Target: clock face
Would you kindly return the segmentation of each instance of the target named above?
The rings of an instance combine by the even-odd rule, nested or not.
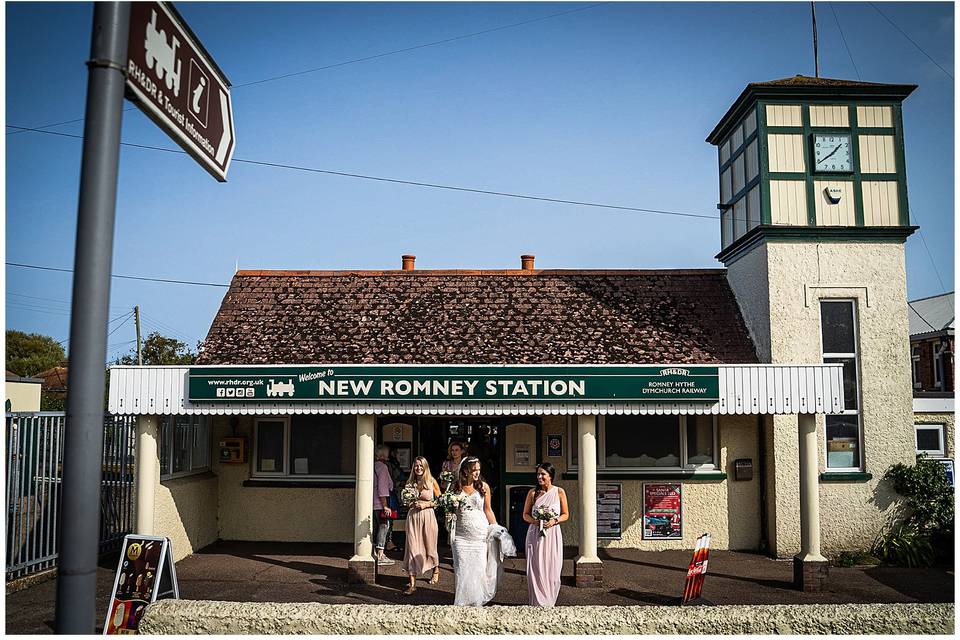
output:
[[[814,134],[814,148],[815,172],[850,172],[852,164],[851,157],[851,136],[847,134]]]

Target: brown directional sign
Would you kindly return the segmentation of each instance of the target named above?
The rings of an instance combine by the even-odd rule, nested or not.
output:
[[[229,82],[173,7],[165,2],[131,2],[126,87],[130,98],[160,127],[219,181],[225,181],[235,144],[235,140]]]

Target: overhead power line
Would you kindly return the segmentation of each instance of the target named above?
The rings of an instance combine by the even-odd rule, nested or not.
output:
[[[192,341],[195,339],[178,329],[157,319],[152,316],[147,316],[141,309],[141,318],[147,323],[153,326],[162,333],[168,333],[172,334],[176,337],[182,338],[188,341]]]
[[[148,277],[111,274],[112,278],[126,279],[144,281],[201,286],[206,286],[228,288],[229,284],[201,282]],[[72,273],[73,269],[68,269],[12,262],[5,262],[6,266],[25,268],[68,273]]]
[[[440,40],[345,61],[305,70],[281,75],[236,85],[232,88],[242,88],[288,78],[317,72],[343,66],[372,60],[425,48],[436,46],[525,25],[591,9],[601,6],[609,3],[603,2],[519,22]]]
[[[829,5],[833,14],[838,30],[847,53],[857,76],[858,80],[862,80],[859,70],[854,60],[853,56],[842,29],[833,2],[830,2]]]
[[[707,219],[715,221],[719,220],[719,216],[713,215],[620,205],[549,197],[443,184],[423,181],[408,180],[295,165],[248,159],[234,158],[232,162],[344,177],[413,186],[511,198],[625,211],[693,218]],[[185,152],[180,150],[132,143],[120,143],[125,146],[185,155]],[[40,133],[78,139],[83,139],[80,135],[35,129]],[[7,127],[22,129],[27,128],[8,124]]]
[[[949,77],[953,79],[953,75],[943,67],[915,41],[874,4],[873,2],[868,2],[878,13],[910,42],[935,65]]]
[[[414,186],[536,201],[600,208],[611,210],[646,213],[720,221],[719,216],[675,211],[573,200],[449,185],[419,181],[406,180],[286,164],[234,158],[233,162],[360,179]],[[186,154],[180,150],[130,143],[121,143],[122,145],[177,154]],[[942,288],[943,284],[936,263],[921,231],[920,237]],[[38,130],[36,132],[70,138],[83,138],[78,135]],[[184,284],[202,284],[208,286],[229,287],[225,284],[196,283],[160,280],[156,281],[173,282]],[[122,278],[152,280],[148,278],[139,278],[131,276],[112,276]],[[13,266],[30,266],[11,263],[6,263]],[[731,222],[739,220],[731,215]],[[6,125],[7,127],[22,128],[14,125]]]
[[[56,303],[55,305],[43,305],[40,303],[16,300],[9,301],[24,304],[30,304],[38,306],[46,306],[53,309],[61,307],[69,308],[72,303],[67,300],[56,299],[44,297],[32,296],[15,292],[8,291],[4,293],[7,296],[14,296],[18,298],[25,298],[31,300],[46,301]],[[110,309],[128,309],[130,305],[110,305]]]
[[[525,25],[592,9],[609,3],[608,1],[594,4],[523,21],[444,39],[362,57],[305,70],[275,76],[240,84],[233,85],[230,89],[235,89],[248,87],[297,76],[305,75],[343,66],[360,63],[421,49],[436,46]],[[45,129],[83,121],[83,117],[39,126],[36,129]],[[34,130],[27,127],[16,131],[7,132],[7,136]],[[135,110],[137,107],[127,107],[124,112]]]
[[[108,338],[125,325],[131,319],[128,317],[107,334],[107,338]]]

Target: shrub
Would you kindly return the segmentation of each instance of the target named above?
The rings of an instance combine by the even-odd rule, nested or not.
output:
[[[923,455],[918,457],[917,463],[911,466],[900,464],[895,465],[886,472],[885,479],[891,481],[896,492],[905,498],[903,509],[895,518],[878,536],[872,548],[872,553],[884,562],[909,567],[930,566],[938,556],[942,559],[949,558],[953,548],[955,510],[953,489],[950,485],[943,466],[937,461],[928,459]]]
[[[948,481],[943,465],[921,454],[914,466],[899,464],[892,466],[884,476],[891,481],[897,493],[906,498],[906,507],[908,511],[906,522],[922,533],[943,532],[953,532],[955,515],[954,492]]]
[[[901,524],[887,527],[880,533],[873,546],[872,553],[885,563],[906,567],[927,567],[933,564],[935,556],[929,534],[921,533],[908,524]]]

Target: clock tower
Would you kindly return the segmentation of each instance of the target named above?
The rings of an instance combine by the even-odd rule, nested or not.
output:
[[[901,105],[917,87],[797,76],[748,84],[706,139],[719,150],[721,248],[717,258],[727,267],[727,276],[761,361],[774,364],[843,363],[845,411],[817,419],[819,493],[824,552],[868,548],[898,499],[882,477],[891,464],[913,462],[912,403],[904,247],[912,232],[908,206]],[[767,487],[764,505],[770,551],[783,558],[800,550],[800,522],[790,520],[803,508],[797,469],[798,423],[795,416],[765,417],[761,438]],[[878,505],[858,522],[844,516],[852,503]],[[806,558],[803,567],[815,566],[824,559]]]
[[[801,237],[801,230],[823,237],[909,236],[910,228],[904,161],[901,104],[917,85],[893,85],[797,76],[792,78],[748,84],[706,140],[719,148],[721,251],[717,258],[726,263],[759,237]],[[770,227],[755,233],[756,227]]]

